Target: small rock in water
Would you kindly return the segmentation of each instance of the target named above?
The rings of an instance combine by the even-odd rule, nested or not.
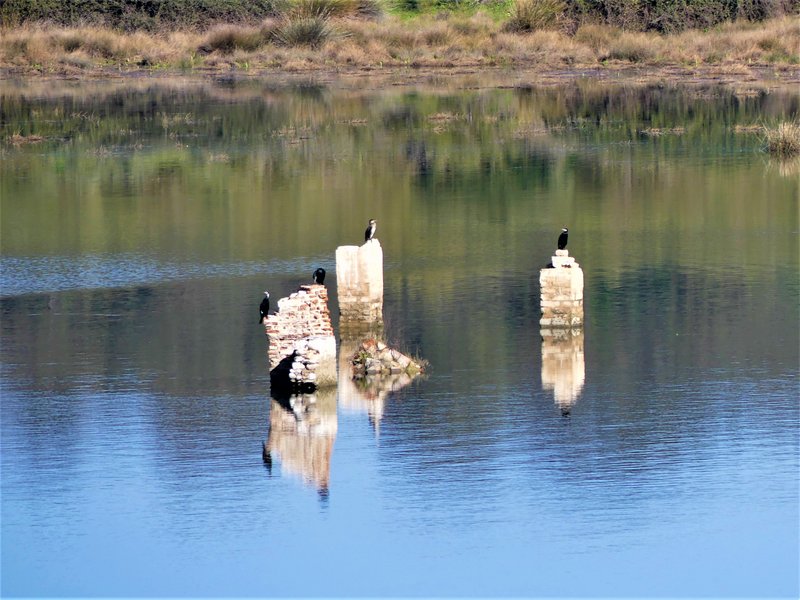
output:
[[[398,375],[404,373],[414,375],[423,371],[423,366],[404,354],[395,349],[390,348],[384,343],[371,338],[361,343],[360,347],[351,360],[354,378],[359,378],[369,375]]]

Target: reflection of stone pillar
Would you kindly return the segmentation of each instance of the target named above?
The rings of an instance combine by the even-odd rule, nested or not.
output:
[[[283,471],[298,475],[305,481],[313,484],[322,493],[327,494],[330,478],[330,463],[338,426],[335,388],[328,388],[312,394],[300,394],[273,398],[271,402],[269,434],[263,448],[264,461],[270,464],[274,456],[279,459]]]
[[[356,339],[342,339],[339,351],[339,376],[338,397],[339,405],[342,409],[355,412],[366,413],[376,432],[379,433],[380,425],[388,395],[407,386],[413,381],[414,377],[405,372],[385,375],[368,376],[354,379],[352,359],[357,350],[361,347],[361,341]]]
[[[378,432],[383,414],[386,397],[388,392],[382,393],[370,391],[364,381],[357,381],[353,379],[352,365],[351,361],[361,341],[342,339],[339,351],[339,371],[340,377],[338,389],[338,402],[343,409],[353,412],[366,413],[376,432]]]
[[[582,327],[584,322],[583,299],[583,293],[584,281],[583,272],[574,258],[570,257],[567,250],[556,250],[556,255],[551,258],[551,266],[540,270],[541,304],[542,315],[540,321],[541,327]]]
[[[553,391],[555,403],[563,412],[568,413],[570,408],[577,400],[583,388],[585,377],[584,342],[584,335],[582,329],[541,329],[542,341],[542,353],[541,376],[543,389]]]
[[[365,324],[382,322],[383,292],[383,254],[380,242],[375,238],[359,246],[339,246],[336,251],[336,267],[338,298],[342,326],[346,328],[348,323]]]

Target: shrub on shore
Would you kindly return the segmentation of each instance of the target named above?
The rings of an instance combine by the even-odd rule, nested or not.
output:
[[[443,11],[466,13],[484,10],[505,21],[507,31],[524,32],[553,27],[555,23],[573,32],[580,26],[590,23],[610,25],[628,31],[656,31],[662,33],[673,33],[689,29],[703,29],[734,20],[761,21],[786,15],[797,15],[800,10],[800,0],[438,0],[69,0],[3,0],[0,4],[0,26],[9,27],[35,23],[47,23],[69,27],[93,25],[124,31],[147,31],[183,29],[205,30],[223,24],[256,25],[264,19],[278,17],[292,12],[299,16],[352,17],[374,19],[388,11],[408,15],[424,15],[431,18]]]

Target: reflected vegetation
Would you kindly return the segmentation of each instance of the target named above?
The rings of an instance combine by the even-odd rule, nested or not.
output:
[[[558,88],[470,89],[448,88],[422,93],[415,89],[337,90],[310,81],[288,86],[250,81],[186,82],[182,85],[157,82],[36,87],[0,82],[0,141],[16,133],[44,136],[41,144],[21,146],[1,142],[0,186],[4,215],[0,245],[4,255],[139,252],[145,248],[177,258],[211,257],[230,252],[227,231],[237,231],[236,256],[245,261],[264,257],[267,235],[271,259],[288,259],[304,254],[325,255],[342,243],[358,243],[375,198],[381,198],[381,233],[388,256],[456,260],[481,248],[449,218],[455,196],[464,208],[489,221],[527,222],[533,204],[541,215],[581,210],[576,230],[613,230],[623,212],[627,227],[662,228],[675,222],[698,223],[711,219],[736,227],[745,216],[756,224],[769,217],[751,198],[766,194],[779,197],[798,185],[791,177],[758,178],[764,166],[754,161],[741,169],[708,159],[720,151],[730,159],[759,152],[760,139],[745,126],[797,116],[800,102],[795,94],[762,92],[744,96],[716,87],[690,89],[659,86],[608,86],[585,81]],[[607,268],[621,269],[628,257],[622,241],[605,236],[598,257]],[[313,239],[302,238],[298,215],[312,215],[319,226]],[[695,192],[713,185],[726,202],[694,202]],[[704,249],[704,263],[725,263],[727,255],[711,242]],[[349,212],[331,198],[353,198]],[[646,135],[647,130],[676,131],[681,134]],[[665,258],[666,248],[653,247],[654,258]],[[414,214],[420,217],[419,229],[407,227]],[[47,234],[32,238],[25,233],[35,227]],[[424,254],[419,252],[419,236],[428,239]],[[688,158],[690,163],[674,164],[670,157]]]
[[[274,458],[278,458],[283,472],[300,477],[304,481],[315,487],[322,498],[327,498],[329,494],[330,472],[331,458],[338,428],[335,388],[324,388],[308,394],[273,395],[270,403],[268,436],[263,445],[263,459],[266,466],[271,473]]]
[[[584,333],[582,329],[541,329],[542,340],[541,353],[541,378],[543,390],[553,392],[554,401],[563,416],[569,416],[572,408],[579,398],[583,389],[585,380]]]

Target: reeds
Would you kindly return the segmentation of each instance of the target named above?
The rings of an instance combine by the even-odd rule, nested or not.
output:
[[[800,122],[796,121],[779,123],[775,128],[766,127],[764,131],[766,149],[771,155],[785,159],[800,156]]]

